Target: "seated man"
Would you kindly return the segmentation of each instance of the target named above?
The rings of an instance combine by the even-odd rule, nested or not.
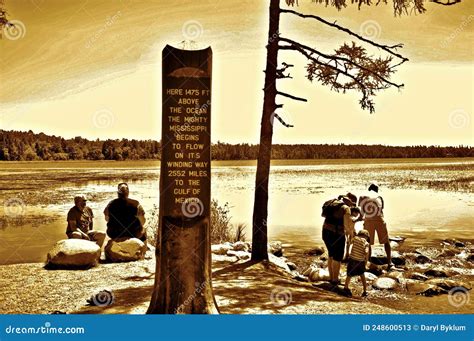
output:
[[[110,202],[104,211],[105,218],[107,222],[107,234],[111,239],[124,238],[137,238],[145,242],[147,237],[144,227],[145,221],[145,213],[138,201],[129,198],[129,186],[125,183],[119,183],[117,192],[118,197]]]
[[[76,196],[74,199],[75,206],[70,209],[67,216],[67,221],[68,223],[66,233],[69,238],[90,240],[95,242],[101,247],[105,239],[106,234],[103,232],[93,230],[93,213],[91,208],[86,205],[86,200],[84,196]]]

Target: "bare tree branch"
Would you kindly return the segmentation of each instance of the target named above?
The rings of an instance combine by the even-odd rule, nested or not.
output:
[[[295,15],[306,19],[307,18],[314,19],[344,32],[357,38],[360,40],[372,45],[385,51],[403,60],[404,61],[408,61],[409,59],[394,51],[398,48],[402,48],[404,44],[397,44],[391,46],[377,43],[358,34],[353,32],[346,28],[335,23],[336,22],[332,23],[318,16],[314,15],[308,15],[304,14],[291,10],[281,9],[280,12],[283,13],[287,13]]]
[[[276,70],[276,74],[277,78],[293,78],[290,74],[286,75],[284,73],[288,68],[293,67],[294,67],[294,65],[283,62],[282,65],[282,67]]]
[[[294,100],[299,101],[307,102],[307,99],[299,97],[286,93],[285,92],[277,91],[277,95],[281,95],[282,96],[287,97]]]
[[[431,0],[431,2],[442,5],[447,6],[454,5],[461,2],[461,0],[447,0],[444,2],[440,0]]]
[[[283,125],[288,128],[293,127],[295,126],[288,124],[276,113],[275,114],[274,112],[273,117],[278,119],[282,125]]]

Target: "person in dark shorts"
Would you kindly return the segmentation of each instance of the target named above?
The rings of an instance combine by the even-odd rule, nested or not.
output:
[[[106,236],[104,232],[93,230],[93,220],[94,216],[91,208],[86,205],[87,201],[85,197],[81,195],[74,198],[75,205],[69,211],[67,215],[67,225],[66,234],[69,239],[82,239],[96,242],[101,248]]]
[[[360,276],[363,286],[363,291],[362,296],[367,296],[367,285],[365,275],[366,267],[366,263],[368,260],[370,245],[370,233],[366,230],[361,230],[353,239],[351,250],[347,267],[347,274],[344,289],[344,293],[348,296],[352,296],[352,292],[349,288],[350,281],[352,277],[356,276]]]
[[[129,188],[127,183],[119,183],[117,193],[118,197],[110,202],[107,206],[104,211],[105,218],[107,222],[107,234],[111,239],[126,238],[137,238],[145,242],[147,237],[145,227],[144,229],[145,219],[145,214],[143,209],[139,202],[136,200],[129,198]]]
[[[361,208],[364,220],[364,229],[369,232],[371,245],[374,245],[375,241],[375,234],[376,232],[380,244],[383,244],[387,257],[387,270],[391,269],[393,265],[391,261],[391,248],[387,226],[383,213],[384,207],[384,200],[379,194],[379,186],[375,183],[371,183],[368,188],[369,194],[368,196],[361,196],[359,199],[359,205]]]
[[[323,209],[323,215],[325,218],[322,231],[322,238],[328,251],[328,268],[331,285],[339,285],[339,278],[340,266],[344,256],[345,246],[345,230],[344,226],[352,223],[351,208],[352,207],[356,206],[357,197],[349,192],[346,196],[339,196],[338,198],[324,204]],[[330,209],[325,210],[326,204]]]

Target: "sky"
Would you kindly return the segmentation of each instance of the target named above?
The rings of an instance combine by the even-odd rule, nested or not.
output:
[[[265,58],[268,23],[268,0],[153,0],[132,1],[122,0],[87,1],[83,0],[3,0],[10,19],[17,23],[15,32],[2,32],[0,43],[0,128],[8,130],[29,130],[67,137],[160,139],[161,125],[161,52],[165,45],[197,48],[211,46],[213,50],[212,142],[258,143],[262,107]],[[426,3],[427,13],[394,18],[391,5],[364,7],[359,11],[355,5],[341,11],[315,4],[310,0],[300,0],[296,11],[320,16],[349,28],[355,32],[384,44],[405,44],[399,51],[409,59],[393,77],[394,82],[406,84],[402,90],[390,89],[378,94],[375,99],[376,112],[372,115],[359,107],[359,93],[340,94],[305,78],[306,58],[287,51],[280,52],[279,62],[293,63],[292,78],[278,81],[278,89],[309,99],[307,103],[278,98],[284,105],[278,114],[294,128],[287,128],[277,123],[274,128],[274,143],[353,143],[403,145],[473,145],[473,83],[474,1],[465,0],[453,7]],[[280,29],[281,35],[329,53],[353,37],[315,21],[282,14]],[[376,55],[381,51],[369,49]]]

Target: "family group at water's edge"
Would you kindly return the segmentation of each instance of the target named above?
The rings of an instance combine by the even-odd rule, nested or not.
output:
[[[387,256],[387,268],[391,269],[391,250],[386,222],[383,215],[384,203],[383,199],[378,193],[380,187],[373,182],[368,188],[369,194],[359,198],[357,207],[357,198],[352,192],[330,200],[324,203],[321,215],[325,218],[322,230],[322,238],[328,251],[328,267],[330,283],[336,288],[340,284],[339,277],[341,263],[347,260],[347,274],[343,293],[351,297],[352,293],[349,288],[351,277],[360,276],[363,286],[363,296],[367,296],[367,285],[365,277],[366,266],[371,254],[371,247],[374,243],[376,232],[380,243],[384,245]],[[126,238],[137,238],[146,243],[145,214],[143,209],[138,201],[129,198],[129,188],[127,183],[119,183],[117,191],[118,197],[110,202],[104,210],[104,215],[107,222],[107,234],[111,239]],[[91,208],[87,206],[87,199],[83,196],[75,196],[74,201],[75,205],[68,211],[66,235],[71,239],[81,239],[93,241],[102,246],[106,236],[104,232],[93,230],[93,223],[94,216]],[[356,233],[355,224],[359,221],[364,221],[364,228]]]

